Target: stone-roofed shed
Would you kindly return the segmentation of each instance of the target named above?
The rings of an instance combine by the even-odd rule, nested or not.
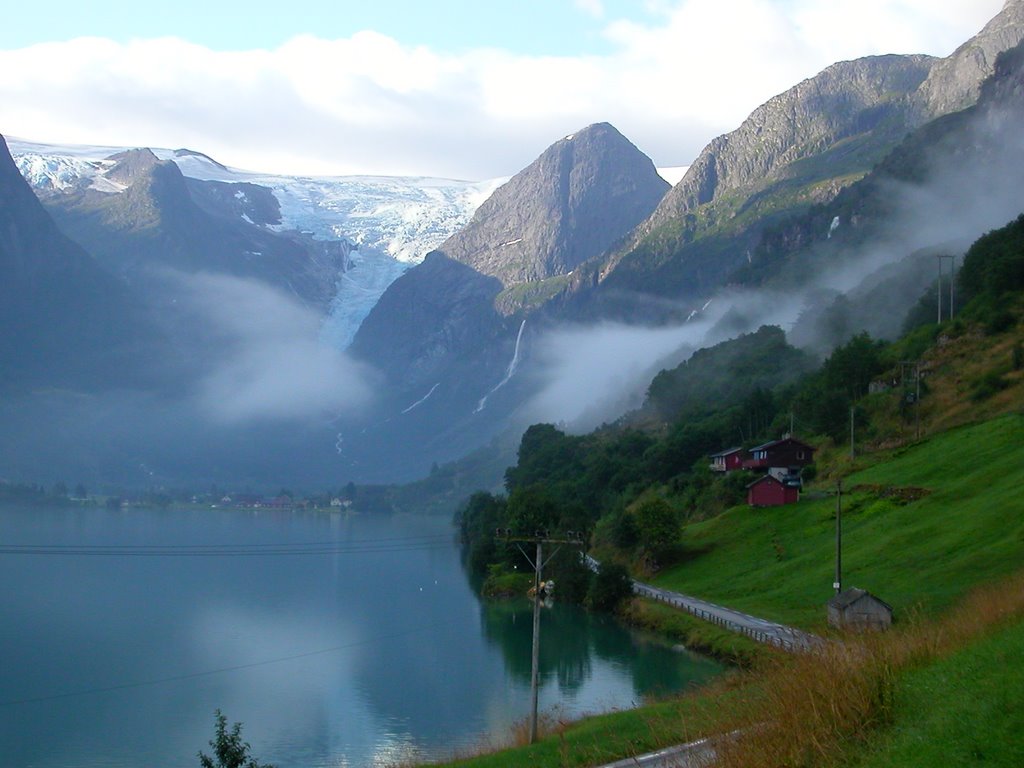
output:
[[[851,588],[841,592],[830,599],[828,603],[828,624],[834,628],[855,631],[888,629],[892,623],[893,610],[891,606],[865,590],[857,588]]]

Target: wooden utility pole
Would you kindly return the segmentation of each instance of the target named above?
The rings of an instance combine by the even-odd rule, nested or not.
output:
[[[908,367],[913,366],[915,391],[913,397],[915,416],[915,439],[920,439],[920,365],[919,361],[900,361],[901,373],[900,372],[902,392],[901,396],[905,398],[909,397],[907,390],[906,377]]]
[[[524,556],[534,567],[534,596],[532,638],[530,744],[536,742],[538,734],[539,668],[540,634],[540,618],[542,575],[542,569],[558,552],[562,545],[582,546],[582,535],[575,531],[567,531],[564,538],[553,538],[548,536],[546,532],[538,532],[532,537],[516,536],[508,529],[500,529],[496,529],[496,537],[501,540],[516,544]],[[536,547],[535,556],[533,561],[522,547],[522,543],[534,543]],[[558,545],[546,561],[543,556],[543,547],[544,543]]]
[[[536,743],[538,726],[539,672],[540,629],[540,614],[543,556],[542,549],[542,540],[538,539],[536,543],[536,549],[532,638],[531,667],[531,709],[530,732],[530,743]]]
[[[850,456],[852,462],[855,458],[855,408],[851,404],[850,411]]]
[[[943,287],[941,283],[943,276],[943,261],[949,258],[950,266],[949,310],[948,315],[951,321],[954,313],[954,287],[955,265],[955,256],[951,255],[937,254],[938,268],[937,307],[937,322],[942,323],[942,301]]]
[[[950,286],[949,309],[949,315],[951,321],[954,313],[954,300],[955,266],[955,255],[950,255]]]
[[[842,590],[842,538],[841,505],[842,493],[841,480],[837,480],[836,499],[836,528],[835,551],[835,574],[833,587],[837,596]]]

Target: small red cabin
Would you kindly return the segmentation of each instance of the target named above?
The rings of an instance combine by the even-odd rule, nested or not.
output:
[[[742,448],[736,447],[710,455],[712,462],[709,468],[713,471],[722,472],[727,472],[742,469],[745,453]]]
[[[750,506],[759,507],[770,507],[799,502],[799,487],[794,484],[783,482],[770,474],[766,474],[748,485],[747,502]]]

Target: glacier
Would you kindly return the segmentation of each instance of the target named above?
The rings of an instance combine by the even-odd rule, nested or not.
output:
[[[468,181],[423,177],[354,176],[328,177],[271,175],[230,168],[201,153],[188,150],[151,149],[160,160],[172,160],[186,177],[200,180],[251,183],[269,188],[280,204],[282,222],[269,228],[304,232],[319,240],[347,240],[352,247],[347,270],[338,275],[335,294],[322,323],[321,338],[328,345],[342,350],[349,345],[363,319],[392,282],[469,222],[474,212],[507,177],[481,181]],[[7,144],[23,176],[35,189],[59,192],[85,182],[100,192],[115,194],[124,189],[104,176],[109,156],[128,149],[124,147],[49,145],[8,137]]]

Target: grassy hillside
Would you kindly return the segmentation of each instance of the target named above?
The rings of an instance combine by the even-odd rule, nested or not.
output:
[[[1024,464],[1024,416],[1018,414],[948,431],[927,442],[875,458],[875,465],[850,475],[843,485],[853,492],[843,496],[843,585],[866,588],[893,605],[899,617],[918,607],[930,612],[945,607],[973,586],[1011,572],[1024,563],[1024,519],[1020,515],[1021,469]],[[814,629],[822,629],[834,571],[835,498],[808,499],[797,505],[763,509],[736,507],[721,516],[686,527],[683,540],[691,555],[686,561],[658,575],[657,584],[733,606],[752,613]]]
[[[1024,673],[1019,662],[1024,652],[1024,622],[1018,621],[938,662],[907,673],[897,690],[893,704],[893,725],[886,729],[860,754],[850,759],[851,768],[908,768],[916,766],[957,765],[1024,766]]]

